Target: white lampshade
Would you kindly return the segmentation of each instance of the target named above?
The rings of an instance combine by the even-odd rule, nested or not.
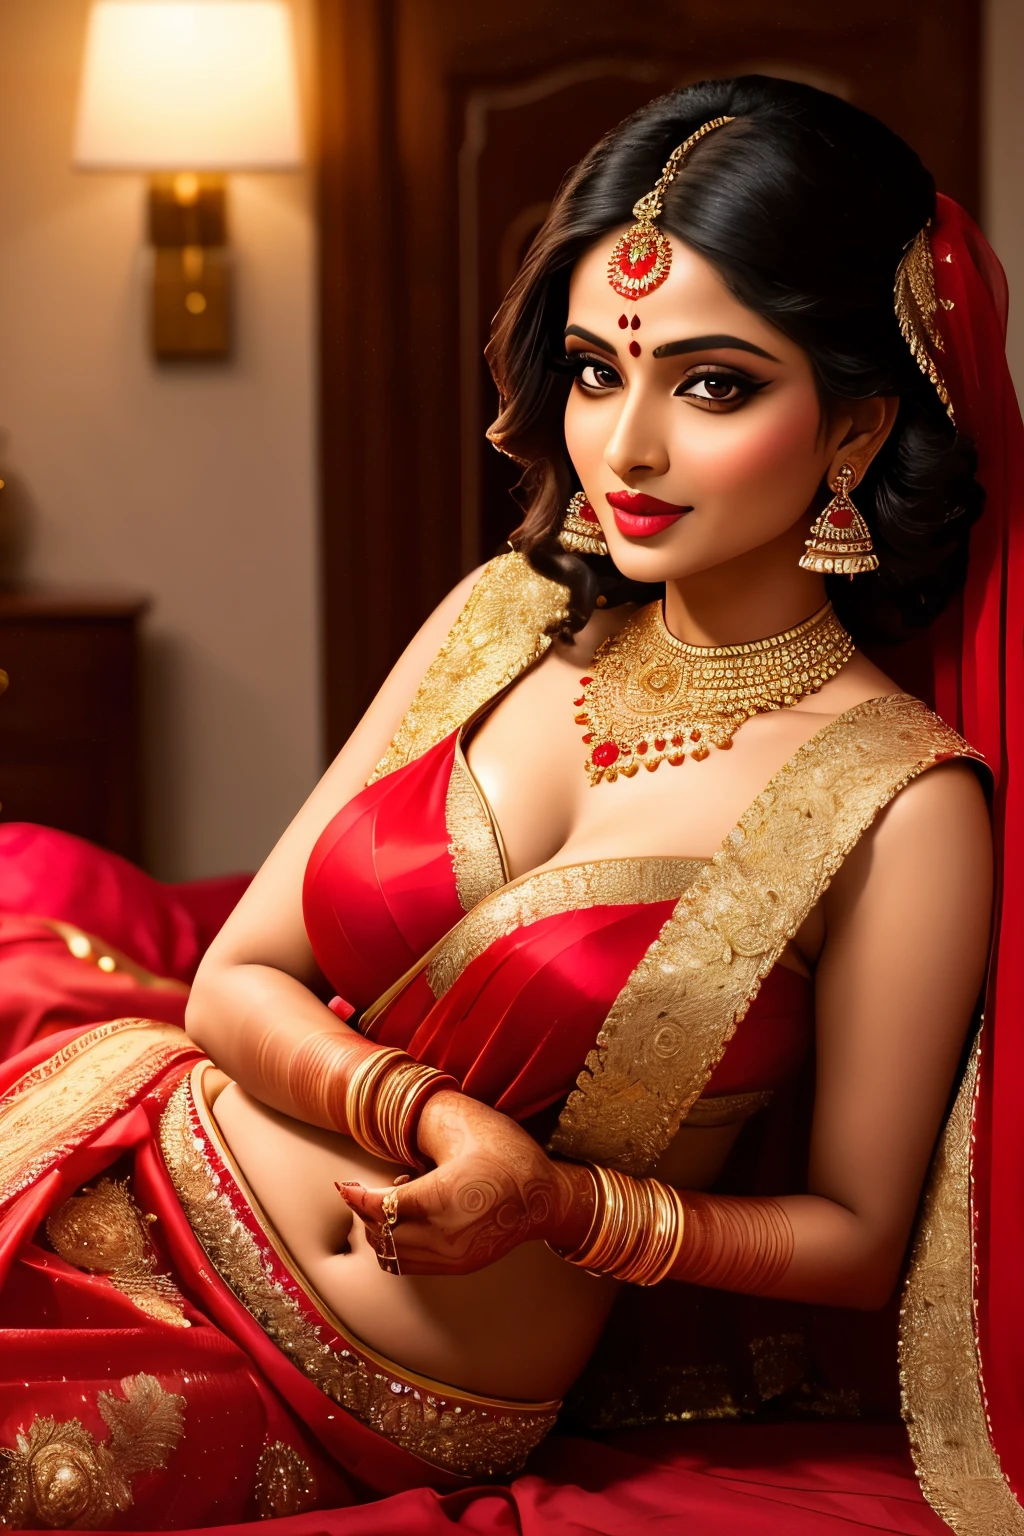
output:
[[[98,169],[188,170],[287,169],[301,162],[301,138],[291,11],[279,0],[201,0],[192,4],[171,0],[97,0],[90,13],[76,127],[75,160],[80,167]]]

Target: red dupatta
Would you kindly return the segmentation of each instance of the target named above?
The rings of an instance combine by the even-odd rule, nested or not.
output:
[[[1024,1530],[1024,1328],[1020,1324],[1019,1278],[1024,1252],[1024,1129],[1019,1108],[1024,1072],[1024,951],[1024,717],[1024,427],[1005,356],[1007,289],[1002,267],[977,227],[955,202],[940,194],[931,237],[943,348],[934,357],[949,392],[958,428],[972,438],[978,453],[977,477],[987,493],[984,513],[972,533],[969,571],[963,598],[929,633],[935,708],[983,752],[993,772],[997,891],[993,952],[981,1041],[971,1164],[974,1247],[974,1296],[982,1399],[991,1443],[1013,1495],[985,1513],[964,1488],[965,1518],[953,1526],[962,1532]]]

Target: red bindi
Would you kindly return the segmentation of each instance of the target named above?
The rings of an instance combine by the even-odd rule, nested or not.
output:
[[[640,357],[642,349],[638,341],[632,340],[629,345],[629,352],[634,357]]]
[[[624,329],[628,327],[629,321],[626,315],[622,314],[619,318],[618,323],[619,328]]]
[[[633,330],[639,329],[641,321],[638,315],[634,315],[630,323]]]

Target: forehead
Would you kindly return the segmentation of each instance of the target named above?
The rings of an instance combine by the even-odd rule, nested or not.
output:
[[[622,229],[615,230],[594,244],[577,262],[570,281],[569,320],[610,339],[618,334],[618,317],[624,313],[631,319],[636,315],[653,345],[694,335],[723,332],[748,340],[779,357],[801,351],[791,340],[733,296],[712,264],[682,242],[671,236],[672,260],[668,276],[658,288],[638,300],[623,300],[610,285],[607,275],[608,260]]]

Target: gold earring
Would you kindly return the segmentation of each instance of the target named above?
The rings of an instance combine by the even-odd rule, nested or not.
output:
[[[608,555],[608,548],[595,513],[584,492],[580,491],[571,498],[566,509],[558,536],[558,540],[562,547],[574,553],[602,555]]]
[[[851,580],[855,575],[878,569],[879,562],[866,522],[850,498],[849,492],[856,479],[856,472],[850,464],[844,463],[838,471],[835,484],[830,485],[835,495],[812,525],[805,552],[799,559],[799,567],[818,574],[847,575]]]

